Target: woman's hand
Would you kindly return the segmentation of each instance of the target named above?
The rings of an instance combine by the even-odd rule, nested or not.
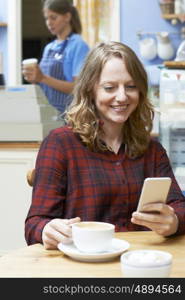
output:
[[[70,94],[72,93],[74,86],[74,82],[75,81],[71,82],[64,80],[57,79],[53,77],[47,75],[43,73],[42,72],[39,66],[40,65],[31,66],[27,65],[23,65],[22,69],[22,73],[24,77],[24,79],[33,84],[40,83],[42,83],[54,89],[63,93]],[[75,80],[76,78],[77,77],[72,78]]]
[[[134,212],[132,215],[131,222],[138,225],[146,226],[160,235],[165,236],[169,236],[173,234],[177,231],[178,225],[178,219],[175,213],[174,214],[174,210],[171,206],[161,203],[151,203],[144,206],[143,207],[143,212]]]
[[[23,66],[22,73],[24,77],[24,79],[31,83],[38,83],[42,81],[44,76],[44,75],[41,70],[39,66],[37,65],[33,66]]]
[[[57,247],[58,243],[62,242],[63,243],[71,243],[72,241],[72,232],[71,227],[70,225],[74,223],[80,222],[80,218],[78,217],[70,219],[54,219],[46,224],[43,230],[42,235],[42,239],[45,249],[49,250],[53,249],[57,249]]]

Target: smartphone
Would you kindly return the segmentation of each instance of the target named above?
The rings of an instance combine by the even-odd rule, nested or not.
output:
[[[169,177],[149,177],[144,180],[144,182],[141,193],[140,198],[138,204],[137,211],[143,211],[143,205],[148,203],[157,202],[161,202],[165,203],[167,198],[168,194],[171,184],[171,178]]]

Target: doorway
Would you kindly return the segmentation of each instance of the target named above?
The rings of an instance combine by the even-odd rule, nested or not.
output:
[[[41,1],[35,0],[22,0],[22,59],[25,59],[34,57],[40,60],[44,46],[50,41],[51,41],[53,37],[52,36],[49,32],[46,27],[44,18],[42,14],[42,5]]]

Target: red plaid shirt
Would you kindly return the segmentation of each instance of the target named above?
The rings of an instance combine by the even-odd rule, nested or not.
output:
[[[44,140],[41,145],[38,155],[36,165],[36,176],[33,190],[32,203],[26,219],[25,230],[25,236],[28,244],[42,242],[41,236],[43,228],[47,222],[54,218],[59,218],[66,219],[79,216],[83,220],[87,221],[89,220],[109,222],[116,225],[116,231],[129,231],[148,230],[148,228],[132,224],[130,220],[132,214],[136,209],[144,179],[147,177],[159,177],[168,176],[172,178],[172,185],[168,197],[168,203],[174,208],[179,220],[178,234],[185,232],[185,199],[174,177],[166,152],[159,142],[152,140],[145,154],[138,158],[134,159],[127,158],[123,144],[118,154],[109,151],[96,153],[89,150],[81,141],[78,135],[73,132],[68,126],[52,130]]]

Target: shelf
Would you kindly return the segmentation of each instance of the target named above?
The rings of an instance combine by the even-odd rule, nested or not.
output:
[[[36,149],[34,148],[38,149],[39,148],[41,143],[39,142],[13,142],[9,141],[11,142],[6,142],[0,141],[0,150],[9,149]]]
[[[185,61],[164,61],[164,66],[168,68],[175,69],[185,69]]]
[[[162,14],[162,18],[168,20],[172,20],[177,19],[183,23],[184,21],[185,23],[185,14]]]
[[[162,17],[165,19],[170,19],[168,20],[179,17],[175,14],[162,14]]]
[[[7,27],[7,23],[3,22],[0,22],[0,27]]]

